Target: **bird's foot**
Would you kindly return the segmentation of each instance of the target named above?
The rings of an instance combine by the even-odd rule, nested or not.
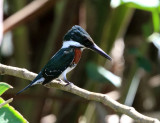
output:
[[[67,84],[64,86],[67,86],[71,84],[73,84],[73,83],[67,80],[65,80],[63,81]]]
[[[64,86],[67,86],[71,84],[71,82],[67,81],[65,81],[66,85]]]
[[[71,84],[74,84],[66,79],[64,79],[64,81],[61,79],[57,78],[58,81],[61,82],[65,82],[67,84],[64,86],[67,86]]]
[[[61,79],[57,78],[56,80],[60,82],[60,83],[63,82]]]

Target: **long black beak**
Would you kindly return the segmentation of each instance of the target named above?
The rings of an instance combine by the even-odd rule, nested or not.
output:
[[[89,48],[98,53],[104,57],[110,60],[111,62],[112,59],[109,55],[105,53],[102,49],[95,44],[90,47]]]

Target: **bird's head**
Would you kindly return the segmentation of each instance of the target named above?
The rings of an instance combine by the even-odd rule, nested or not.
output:
[[[63,44],[62,48],[66,48],[71,47],[84,49],[87,48],[92,50],[98,53],[104,57],[110,60],[112,60],[112,58],[107,54],[99,47],[95,44],[93,40],[87,32],[81,27],[77,25],[73,26],[65,35],[63,40]]]

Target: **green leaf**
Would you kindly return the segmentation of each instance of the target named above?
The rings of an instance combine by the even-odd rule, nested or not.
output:
[[[25,119],[24,118],[22,115],[11,106],[8,104],[4,105],[0,110],[0,119],[1,123],[26,123],[29,122]],[[1,97],[0,99],[0,104],[5,102]]]
[[[150,36],[153,32],[153,25],[151,21],[147,21],[149,22],[144,23],[142,27],[142,31],[144,36],[146,37],[144,38],[148,38],[148,36]]]
[[[140,67],[144,69],[145,71],[150,72],[151,72],[152,67],[151,66],[151,62],[150,64],[149,60],[144,57],[140,56],[139,55],[136,59],[139,66]]]
[[[141,55],[138,49],[136,48],[130,48],[129,50],[128,48],[128,53],[132,55],[139,56]]]
[[[6,83],[2,82],[0,82],[0,96],[6,91],[10,88],[14,88],[12,86]]]
[[[160,50],[160,34],[158,33],[153,33],[153,34],[149,36],[148,40],[153,43],[158,50],[159,52]]]
[[[5,103],[9,103],[9,100],[13,100],[14,99],[10,99],[5,102],[0,96],[0,106],[1,104],[0,113],[0,123],[25,123],[29,122],[25,119],[24,119],[22,115],[11,106],[9,104],[5,104]],[[4,83],[5,82],[0,82],[0,95],[1,95],[10,88],[14,88],[8,84]]]
[[[91,62],[87,63],[86,68],[86,69],[88,77],[95,81],[98,81],[104,83],[106,82],[106,80],[103,76],[99,74],[98,70],[98,66],[94,63]]]
[[[159,23],[160,20],[159,13],[157,9],[155,9],[152,13],[152,18],[153,22],[154,32],[159,32],[160,31],[159,26],[160,28],[160,21]]]
[[[8,123],[8,119],[6,119],[4,118],[5,114],[4,112],[0,117],[0,121],[3,123]]]
[[[146,0],[148,1],[144,0],[111,0],[111,6],[114,7],[114,8],[124,4],[129,7],[148,11],[153,11],[157,8],[159,7],[159,0]]]
[[[136,63],[137,63],[139,67],[143,68],[145,71],[150,72],[151,72],[152,67],[150,62],[146,57],[145,59],[145,55],[144,57],[140,52],[138,48],[130,48],[128,51],[129,54],[134,55],[136,59]]]
[[[111,82],[114,86],[119,87],[121,86],[121,78],[118,76],[117,76],[109,71],[102,67],[98,67],[98,70],[99,74],[100,74],[105,78]]]
[[[87,63],[86,68],[88,77],[94,81],[94,82],[98,82],[105,83],[109,82],[115,86],[116,87],[120,87],[121,83],[121,78],[115,75],[109,71],[104,68],[100,66],[98,66],[94,63],[91,62]]]

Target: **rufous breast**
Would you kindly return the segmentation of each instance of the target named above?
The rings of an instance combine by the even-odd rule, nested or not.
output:
[[[75,55],[73,60],[73,64],[77,64],[79,61],[81,57],[82,52],[81,49],[77,48],[74,49]]]

